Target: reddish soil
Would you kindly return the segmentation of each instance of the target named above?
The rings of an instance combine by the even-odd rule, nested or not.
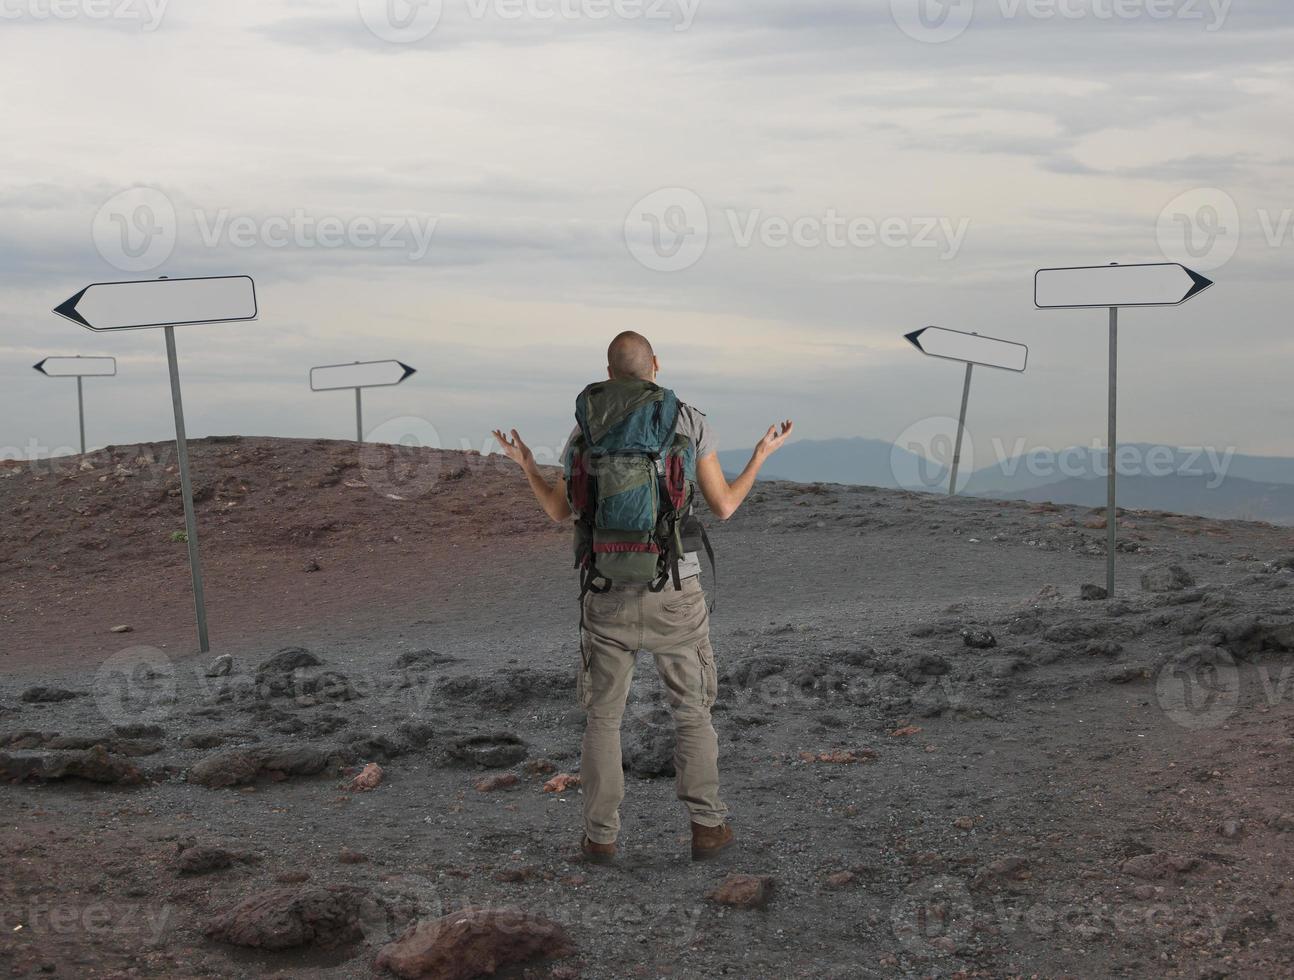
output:
[[[210,632],[214,654],[299,636],[322,625],[352,624],[360,631],[390,615],[392,609],[415,608],[497,562],[493,540],[507,536],[510,568],[541,551],[536,561],[551,567],[553,551],[567,545],[566,532],[520,502],[527,489],[519,470],[503,457],[456,452],[408,451],[345,442],[219,437],[194,441],[189,446]],[[12,672],[94,665],[129,644],[146,644],[182,656],[197,650],[185,524],[173,444],[153,444],[0,467],[0,556],[0,623],[4,628],[0,668]],[[128,637],[111,632],[122,625],[132,627]]]

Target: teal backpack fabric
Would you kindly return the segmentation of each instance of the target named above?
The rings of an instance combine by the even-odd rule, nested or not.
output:
[[[696,483],[696,449],[691,439],[676,433],[680,403],[674,392],[647,381],[615,379],[588,385],[577,399],[575,415],[579,430],[569,445],[563,462],[569,503],[576,520],[575,560],[581,572],[581,592],[604,591],[618,584],[646,584],[658,592],[672,579],[678,589],[678,561],[684,551],[683,538],[685,528],[700,526],[691,515]]]

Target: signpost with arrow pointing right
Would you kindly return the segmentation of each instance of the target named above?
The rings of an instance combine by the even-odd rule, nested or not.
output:
[[[118,371],[115,357],[105,356],[96,356],[88,357],[77,355],[75,356],[55,356],[47,357],[33,366],[35,370],[49,378],[75,378],[77,391],[80,449],[82,455],[86,454],[86,437],[83,389],[83,377],[114,377]]]
[[[1119,307],[1178,306],[1212,286],[1212,281],[1177,262],[1042,269],[1035,274],[1035,305],[1040,309],[1109,308],[1109,328],[1107,543],[1107,596],[1113,599],[1115,586],[1115,555],[1117,548],[1117,361]]]
[[[1027,366],[1028,347],[1023,344],[932,326],[906,334],[906,339],[919,351],[929,356],[965,363],[965,377],[950,478],[949,495],[955,495],[973,368],[977,364],[988,367],[1022,373]]]
[[[393,386],[401,384],[417,370],[398,360],[379,361],[320,366],[312,368],[309,375],[311,390],[315,392],[350,389],[354,389],[356,410],[357,442],[364,442],[362,399],[363,388]]]
[[[186,531],[200,647],[203,654],[210,651],[202,576],[174,332],[174,325],[181,325],[255,320],[258,314],[254,283],[249,276],[231,276],[91,284],[55,308],[55,313],[96,332],[162,327],[164,334],[168,361]]]

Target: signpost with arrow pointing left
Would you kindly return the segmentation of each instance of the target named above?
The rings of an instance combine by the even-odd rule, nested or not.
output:
[[[1035,305],[1040,309],[1109,308],[1109,324],[1107,543],[1107,596],[1113,599],[1115,586],[1115,556],[1117,545],[1117,361],[1119,307],[1178,306],[1212,286],[1212,281],[1177,262],[1042,269],[1035,274]]]
[[[1023,344],[932,326],[906,334],[906,339],[919,351],[929,356],[965,363],[965,377],[950,479],[949,494],[955,495],[973,368],[977,364],[988,367],[1022,373],[1027,366],[1028,347]]]
[[[35,370],[49,378],[75,378],[77,391],[80,449],[82,455],[86,454],[86,437],[83,389],[83,377],[114,377],[118,371],[115,357],[105,356],[55,356],[47,357],[33,366]]]
[[[417,370],[398,360],[379,361],[320,366],[312,368],[309,375],[311,390],[315,392],[354,389],[356,410],[357,442],[364,442],[362,399],[363,388],[393,386],[401,384]]]
[[[255,320],[258,314],[254,283],[249,276],[231,276],[91,284],[55,308],[57,314],[96,332],[162,327],[164,334],[168,360],[183,504],[200,648],[204,654],[210,651],[204,595],[174,331],[176,325]]]

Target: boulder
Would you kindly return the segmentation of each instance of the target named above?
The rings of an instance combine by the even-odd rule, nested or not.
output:
[[[553,959],[565,957],[574,952],[574,943],[561,924],[512,908],[491,909],[465,908],[440,918],[417,922],[379,952],[375,965],[407,980],[464,980],[493,974],[501,968],[538,958]]]
[[[528,756],[528,745],[521,739],[511,732],[501,732],[493,734],[471,735],[452,740],[446,748],[446,752],[450,759],[460,764],[487,769],[507,768],[523,761]]]
[[[328,949],[355,943],[363,937],[363,923],[372,903],[367,889],[350,886],[317,886],[299,889],[292,887],[273,888],[254,894],[229,910],[217,916],[204,927],[203,932],[209,938],[236,946],[270,950],[279,950],[310,946]]]
[[[20,700],[25,703],[56,703],[87,696],[85,692],[77,692],[56,687],[40,685],[28,688],[21,693]]]
[[[770,876],[761,876],[742,874],[730,874],[725,880],[707,894],[708,899],[720,904],[743,908],[763,908],[771,897],[774,886],[774,879]]]
[[[30,780],[44,782],[77,779],[104,784],[138,785],[145,779],[136,767],[124,758],[110,753],[100,744],[84,750],[26,755],[10,755],[0,752],[0,779],[15,782]]]
[[[203,758],[188,771],[187,781],[211,788],[218,788],[250,784],[265,778],[279,782],[294,777],[318,775],[330,766],[344,761],[346,755],[335,749],[327,749],[305,745],[232,750]]]
[[[959,632],[965,646],[972,649],[988,649],[996,646],[997,642],[993,633],[987,629],[978,627],[966,627]]]
[[[1192,575],[1179,565],[1169,565],[1149,570],[1141,575],[1141,587],[1143,591],[1159,593],[1182,591],[1195,585],[1195,580]]]

